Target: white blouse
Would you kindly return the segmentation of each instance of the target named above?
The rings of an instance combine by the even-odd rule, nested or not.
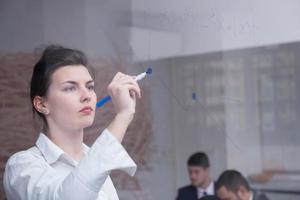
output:
[[[91,148],[83,144],[85,155],[80,162],[75,161],[45,135],[41,133],[37,141],[35,146],[25,151],[19,152],[10,157],[6,165],[3,181],[6,194],[8,200],[71,200],[119,200],[118,196],[114,186],[109,175],[112,169],[119,169],[123,170],[133,176],[136,170],[136,165],[123,147],[115,137],[106,129],[97,139]]]

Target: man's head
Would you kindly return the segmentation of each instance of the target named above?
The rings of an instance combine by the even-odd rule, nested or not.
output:
[[[208,185],[210,183],[209,166],[209,161],[208,157],[205,153],[201,152],[197,152],[190,156],[190,157],[187,162],[188,168],[189,177],[192,185],[193,185],[196,187],[207,187],[207,183]]]
[[[221,174],[216,183],[215,189],[216,189],[217,196],[222,200],[249,200],[251,195],[251,191],[249,185],[247,181],[242,175],[241,173],[235,170],[226,170]]]

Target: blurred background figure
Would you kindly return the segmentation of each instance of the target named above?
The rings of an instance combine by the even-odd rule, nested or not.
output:
[[[252,191],[245,177],[243,177],[241,173],[235,170],[226,170],[221,174],[216,183],[216,192],[218,197],[222,200],[270,200],[264,194]]]
[[[191,184],[187,186],[183,187],[178,190],[178,193],[177,200],[182,200],[186,199],[193,200],[199,199],[204,196],[209,195],[214,195],[215,191],[214,183],[211,178],[210,175],[210,165],[208,156],[203,152],[197,152],[192,155],[188,158],[187,164],[188,172]]]

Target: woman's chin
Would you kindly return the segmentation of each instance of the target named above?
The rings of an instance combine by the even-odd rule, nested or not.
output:
[[[90,127],[93,123],[94,120],[84,120],[86,121],[82,121],[80,124],[80,127],[84,129],[85,128],[86,128]]]

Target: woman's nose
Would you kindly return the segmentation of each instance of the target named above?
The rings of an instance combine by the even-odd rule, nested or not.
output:
[[[86,102],[90,102],[91,100],[91,96],[90,92],[86,89],[82,89],[81,92],[80,102],[83,102],[81,103]]]

